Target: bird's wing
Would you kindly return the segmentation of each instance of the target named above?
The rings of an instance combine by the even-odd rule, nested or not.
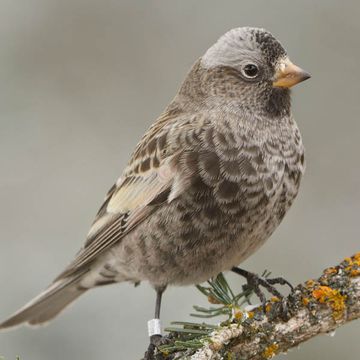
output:
[[[99,255],[112,246],[144,220],[164,202],[170,202],[182,193],[190,181],[191,174],[185,174],[178,171],[177,164],[182,153],[187,150],[167,140],[174,131],[173,118],[170,114],[165,114],[154,124],[140,142],[135,151],[123,175],[109,191],[101,207],[91,228],[84,246],[73,261],[57,279],[72,275],[94,261]],[[175,131],[180,128],[176,124]]]

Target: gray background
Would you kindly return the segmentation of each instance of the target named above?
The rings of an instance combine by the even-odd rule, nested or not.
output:
[[[293,93],[293,110],[302,132],[307,151],[307,170],[298,199],[287,217],[268,243],[242,266],[258,272],[268,268],[276,275],[284,275],[294,283],[319,275],[322,269],[359,250],[360,178],[359,158],[360,108],[359,1],[237,1],[181,0],[173,1],[1,0],[0,8],[0,319],[6,317],[48,284],[72,258],[81,245],[105,193],[119,175],[138,139],[173,96],[192,63],[223,33],[231,28],[246,25],[267,27],[283,42],[293,61],[313,74],[313,78],[297,87]],[[153,314],[154,295],[147,283],[135,289],[127,284],[92,290],[47,327],[34,330],[27,328],[0,334],[0,354],[11,360],[18,354],[25,360],[89,359],[138,359],[147,345],[146,322]],[[341,327],[334,338],[326,336],[316,338],[288,354],[287,359],[355,359],[360,352],[360,322]],[[194,287],[168,289],[164,297],[163,322],[188,319],[193,304],[202,304],[204,300]],[[233,284],[240,279],[228,276]]]

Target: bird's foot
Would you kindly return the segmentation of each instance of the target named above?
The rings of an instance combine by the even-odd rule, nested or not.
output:
[[[288,281],[281,277],[273,278],[265,278],[258,275],[239,268],[235,266],[232,271],[246,278],[247,284],[243,286],[244,290],[253,290],[262,303],[265,313],[266,311],[266,297],[264,293],[261,289],[261,287],[265,288],[268,292],[278,298],[281,305],[279,311],[280,309],[280,315],[283,320],[287,320],[289,317],[289,311],[287,306],[287,302],[283,295],[276,289],[274,285],[288,285],[292,293],[294,288]]]
[[[158,355],[157,357],[158,353],[157,350],[159,346],[164,345],[168,342],[162,335],[157,334],[155,335],[150,336],[150,343],[146,352],[144,356],[144,360],[158,360],[163,359],[162,354],[160,354],[160,358]]]

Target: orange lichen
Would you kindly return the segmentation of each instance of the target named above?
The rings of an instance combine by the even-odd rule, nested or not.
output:
[[[352,258],[345,258],[344,261],[348,264],[345,268],[345,270],[351,277],[355,277],[360,275],[360,253],[356,253]]]
[[[304,306],[307,306],[310,302],[309,298],[305,297],[303,299],[302,297],[302,302]]]
[[[264,350],[262,354],[264,358],[269,359],[275,356],[279,348],[279,346],[275,343],[269,346]]]
[[[265,309],[266,313],[270,312],[272,307],[271,303],[267,303],[265,307]]]
[[[271,302],[278,302],[281,300],[277,297],[275,296],[271,298]]]
[[[161,352],[163,356],[168,357],[170,354],[170,352],[166,350],[161,350],[160,348],[160,352]]]
[[[251,312],[247,312],[247,315],[249,319],[252,319],[254,316],[255,315],[254,312],[250,311]]]
[[[324,274],[328,275],[335,274],[339,271],[334,267],[330,267],[324,270]]]
[[[355,277],[360,276],[360,269],[354,269],[350,271],[350,275],[351,277]]]
[[[313,290],[312,295],[318,302],[324,304],[328,304],[332,308],[333,312],[333,317],[336,321],[342,318],[346,307],[345,302],[346,296],[340,294],[340,292],[327,286],[319,286],[317,289]]]
[[[243,318],[243,314],[240,310],[236,309],[234,309],[234,318],[238,320],[242,319]]]
[[[305,284],[308,289],[313,288],[315,286],[316,282],[313,280],[307,280]]]

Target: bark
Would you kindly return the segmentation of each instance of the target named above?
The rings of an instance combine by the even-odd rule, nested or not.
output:
[[[267,303],[265,311],[261,306],[249,312],[245,311],[238,314],[232,323],[220,328],[212,333],[209,338],[204,339],[204,346],[196,351],[190,349],[170,354],[158,354],[154,358],[173,359],[210,360],[219,359],[260,360],[272,358],[278,354],[283,353],[317,335],[331,332],[346,323],[360,317],[360,252],[351,258],[347,258],[338,266],[329,268],[324,271],[320,278],[313,280],[309,280],[297,286],[292,294],[282,302],[274,298]],[[285,304],[288,309],[288,318],[284,320],[281,316],[281,309]]]

